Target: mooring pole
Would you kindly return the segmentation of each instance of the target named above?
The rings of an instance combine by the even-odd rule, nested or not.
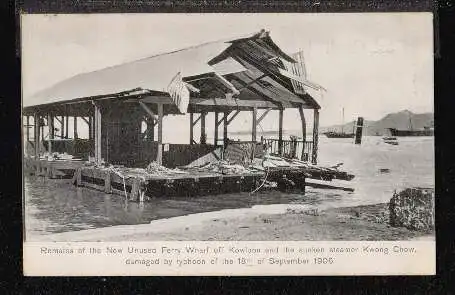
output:
[[[363,123],[363,117],[358,117],[356,126],[355,139],[355,144],[361,144],[362,135]]]
[[[313,141],[312,160],[312,164],[317,164],[318,144],[318,140],[319,130],[318,132],[319,126],[319,111],[318,109],[314,109],[314,114],[313,133]]]
[[[279,126],[278,143],[278,151],[279,155],[282,155],[283,149],[283,109],[280,109],[279,112]]]
[[[163,149],[162,142],[162,137],[163,117],[163,105],[162,103],[158,103],[157,105],[158,113],[158,144],[157,159],[157,163],[160,165],[162,165],[162,160],[163,156],[162,153]]]

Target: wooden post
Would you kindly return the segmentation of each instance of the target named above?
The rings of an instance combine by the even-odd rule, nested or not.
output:
[[[361,144],[362,135],[363,123],[363,117],[358,117],[357,122],[355,128],[355,144]]]
[[[299,112],[301,120],[302,130],[302,136],[303,144],[301,153],[301,157],[300,157],[302,161],[305,159],[305,151],[306,133],[306,121],[303,108],[301,105],[299,108]]]
[[[67,140],[69,133],[69,116],[66,116],[65,132],[65,137]]]
[[[61,116],[61,127],[60,138],[62,139],[64,138],[65,126],[65,120],[64,116]]]
[[[228,136],[228,116],[230,112],[224,112],[223,123],[223,136],[224,144],[228,143],[227,142]]]
[[[190,126],[189,124],[190,128],[190,145],[192,145],[194,140],[193,127],[193,114],[194,113],[190,112]]]
[[[93,138],[93,120],[92,115],[89,115],[88,128],[89,126],[89,140],[92,140]]]
[[[78,137],[77,121],[77,116],[74,116],[74,139],[77,139]]]
[[[279,155],[282,155],[283,149],[283,109],[280,109],[279,112],[279,126],[278,143],[278,151]]]
[[[214,114],[215,116],[215,120],[214,118],[215,123],[214,138],[214,145],[217,146],[218,142],[218,126],[219,128],[218,122],[218,118],[219,114],[216,110]]]
[[[157,105],[158,113],[158,144],[157,159],[157,163],[160,165],[162,165],[162,149],[163,151],[162,143],[162,139],[163,111],[163,105],[162,103],[158,103]]]
[[[50,154],[52,154],[52,141],[54,138],[54,119],[52,115],[50,113],[48,116],[48,152]]]
[[[101,162],[101,110],[99,105],[95,104],[94,125],[94,132],[95,132],[94,136],[95,142],[95,162],[98,164],[102,163]]]
[[[318,109],[314,109],[314,114],[313,133],[313,141],[312,160],[312,164],[317,164],[318,144],[318,140],[319,130],[318,132],[319,126],[319,111]]]
[[[26,133],[27,145],[30,139],[30,118],[27,114],[26,119]]]
[[[40,148],[39,150],[40,136],[40,120],[39,115],[35,113],[34,116],[34,136],[35,154],[35,159],[39,159],[39,154]]]
[[[201,112],[201,134],[200,143],[202,144],[206,144],[206,138],[207,140],[205,124],[206,112],[202,111],[204,112]]]
[[[255,142],[256,142],[257,132],[257,109],[255,106],[252,111],[252,141]]]
[[[153,119],[148,117],[147,118],[147,139],[150,141],[154,141],[154,130],[155,124]]]

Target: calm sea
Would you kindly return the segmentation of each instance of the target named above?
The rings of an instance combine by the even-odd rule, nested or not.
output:
[[[352,139],[329,139],[321,135],[319,149],[319,163],[323,165],[332,165],[343,163],[341,168],[356,175],[353,181],[336,183],[354,188],[355,192],[307,188],[306,194],[283,194],[275,192],[269,192],[258,194],[248,194],[248,193],[190,198],[158,198],[146,203],[125,202],[122,196],[106,194],[88,189],[74,187],[69,180],[51,180],[40,177],[25,176],[24,182],[25,190],[25,215],[26,237],[29,239],[36,235],[119,225],[148,223],[152,220],[203,212],[235,208],[244,208],[259,204],[263,205],[274,204],[319,204],[330,207],[350,206],[386,202],[390,199],[394,191],[413,186],[426,187],[434,187],[434,137],[419,137],[399,138],[399,146],[385,145],[380,137],[364,137],[361,145],[354,145]],[[390,169],[386,174],[379,169]]]

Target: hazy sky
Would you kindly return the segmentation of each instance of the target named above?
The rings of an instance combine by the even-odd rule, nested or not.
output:
[[[369,13],[362,14],[165,14],[24,15],[22,21],[23,99],[36,92],[74,75],[133,60],[202,43],[256,32],[263,28],[270,31],[272,39],[287,53],[303,50],[309,79],[325,87],[327,91],[322,98],[315,92],[315,97],[322,106],[320,118],[322,126],[341,123],[341,108],[345,107],[345,121],[351,120],[360,115],[368,119],[378,119],[387,113],[407,109],[416,112],[433,111],[433,42],[432,15],[428,13]],[[300,125],[297,111],[290,111],[285,114],[285,128],[298,129]],[[268,130],[276,128],[277,114],[270,114],[260,127]],[[248,129],[250,124],[242,128],[239,124],[250,120],[246,114],[235,122],[238,128]],[[307,120],[311,122],[312,117],[309,111]]]

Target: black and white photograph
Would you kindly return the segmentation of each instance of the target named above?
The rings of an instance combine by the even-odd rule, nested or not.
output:
[[[435,241],[434,209],[433,18],[431,13],[256,14],[25,14],[21,15],[23,158],[24,242],[270,241]]]

